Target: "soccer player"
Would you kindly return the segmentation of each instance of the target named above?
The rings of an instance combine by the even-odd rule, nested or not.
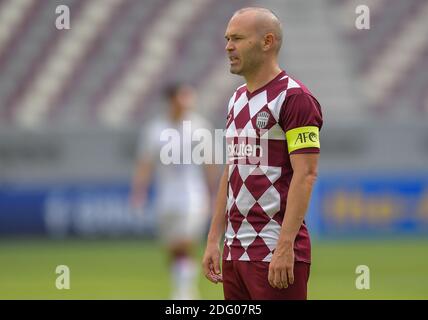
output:
[[[136,165],[131,194],[132,205],[142,211],[147,194],[147,188],[152,178],[155,177],[156,193],[155,207],[161,240],[166,247],[169,256],[173,290],[172,299],[186,300],[198,298],[197,282],[198,276],[198,264],[195,260],[195,249],[204,233],[208,221],[210,185],[215,184],[214,178],[213,167],[181,163],[182,157],[181,151],[191,149],[191,138],[196,129],[209,127],[209,123],[199,115],[192,111],[194,99],[194,93],[191,87],[181,84],[169,86],[166,90],[166,95],[169,107],[166,115],[155,118],[141,132],[138,161]],[[178,154],[179,163],[163,163],[161,153],[162,147],[166,147],[169,142],[172,146],[171,152]],[[172,133],[171,129],[180,137],[179,141],[162,141],[161,135]],[[188,137],[183,136],[183,121],[189,121],[192,132],[187,132]]]
[[[309,234],[304,219],[317,173],[317,165],[320,151],[319,132],[322,125],[322,115],[320,105],[307,88],[299,81],[291,77],[279,67],[278,56],[282,41],[282,33],[280,21],[270,10],[263,8],[244,8],[234,13],[228,24],[225,35],[227,52],[230,62],[230,73],[244,76],[246,83],[238,88],[230,99],[226,124],[226,134],[228,161],[221,179],[202,265],[207,278],[214,283],[223,282],[224,299],[306,299],[311,259]],[[221,253],[219,243],[224,232],[225,236],[221,271],[220,267]]]

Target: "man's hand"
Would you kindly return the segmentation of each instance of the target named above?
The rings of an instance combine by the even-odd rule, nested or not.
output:
[[[288,244],[283,246],[276,249],[272,257],[269,267],[268,279],[269,283],[273,288],[284,289],[290,285],[294,283],[294,244]]]
[[[212,282],[216,284],[223,281],[221,272],[220,267],[220,262],[221,256],[219,246],[214,244],[208,244],[203,257],[202,264],[203,270],[206,278]]]
[[[219,244],[221,237],[225,230],[225,219],[226,205],[228,181],[228,166],[225,166],[222,177],[221,176],[216,202],[215,208],[211,223],[210,230],[208,234],[207,246],[203,257],[202,264],[204,274],[208,280],[214,283],[223,282],[220,266],[221,254]]]

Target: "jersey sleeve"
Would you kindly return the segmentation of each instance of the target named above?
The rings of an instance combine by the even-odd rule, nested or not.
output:
[[[308,93],[302,92],[286,98],[280,112],[279,123],[286,135],[288,150],[289,154],[306,153],[320,153],[320,140],[319,133],[323,123],[321,107],[316,99]]]

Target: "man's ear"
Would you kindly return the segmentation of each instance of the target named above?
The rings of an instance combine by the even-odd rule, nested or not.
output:
[[[273,47],[274,43],[274,35],[272,33],[268,33],[264,36],[263,49],[264,51],[268,51],[269,50]]]

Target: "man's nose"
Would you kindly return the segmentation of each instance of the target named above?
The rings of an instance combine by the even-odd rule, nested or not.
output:
[[[230,51],[234,50],[234,47],[230,41],[228,41],[225,48],[226,51]]]

